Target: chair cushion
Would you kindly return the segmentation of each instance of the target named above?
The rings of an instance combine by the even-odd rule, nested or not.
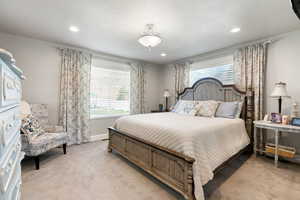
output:
[[[37,137],[45,133],[44,129],[40,126],[39,120],[31,114],[29,115],[23,119],[22,118],[21,130],[27,138],[29,142],[30,142],[36,138]]]
[[[51,149],[55,148],[63,144],[67,143],[67,137],[68,139],[67,133],[63,132],[59,133],[45,133],[37,137],[29,143],[23,142],[22,143],[22,151],[24,151],[27,156],[36,156],[46,152]]]

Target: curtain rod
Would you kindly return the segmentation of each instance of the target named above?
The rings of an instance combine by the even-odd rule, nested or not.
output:
[[[109,61],[116,62],[123,64],[141,63],[142,63],[146,64],[150,62],[147,62],[140,60],[129,58],[127,58],[120,56],[113,55],[101,52],[96,52],[96,51],[84,48],[77,47],[65,45],[60,45],[56,47],[58,50],[62,50],[66,48],[81,51],[87,53],[92,54],[93,57],[98,58]]]
[[[223,48],[212,51],[197,55],[177,60],[171,63],[169,63],[166,65],[173,64],[178,64],[187,62],[190,64],[207,59],[213,58],[221,56],[224,56],[232,54],[235,50],[248,46],[260,43],[263,43],[264,45],[269,44],[271,44],[279,40],[282,36],[281,34],[280,36],[274,37],[267,39],[258,40],[250,42],[238,44]]]

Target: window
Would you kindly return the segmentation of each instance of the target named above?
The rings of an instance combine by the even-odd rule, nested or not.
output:
[[[91,113],[91,118],[114,116],[122,115],[131,113],[130,112],[130,71],[128,66],[126,65],[104,61],[99,60],[93,61],[91,72],[91,105],[90,109]]]
[[[196,63],[191,66],[190,77],[190,85],[192,85],[197,81],[200,79],[204,78],[209,77],[215,78],[219,80],[225,85],[235,84],[234,83],[234,74],[232,56],[228,57],[224,57],[212,60],[208,60]]]

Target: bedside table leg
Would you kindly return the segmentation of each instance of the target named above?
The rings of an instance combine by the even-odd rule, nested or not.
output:
[[[264,140],[263,135],[263,129],[260,129],[259,132],[259,143],[260,155],[263,155],[264,145],[263,144]]]
[[[254,140],[253,149],[255,157],[257,156],[257,129],[258,128],[254,127]]]
[[[279,131],[277,130],[275,130],[275,158],[274,163],[275,161],[275,167],[278,167],[278,147],[279,143],[278,145],[279,141]]]

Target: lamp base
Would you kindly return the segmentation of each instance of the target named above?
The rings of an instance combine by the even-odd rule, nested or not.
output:
[[[168,97],[166,97],[166,106],[165,110],[167,113],[169,109],[168,108]]]
[[[280,96],[278,100],[278,107],[279,105],[278,110],[281,115],[282,109],[282,97]]]

